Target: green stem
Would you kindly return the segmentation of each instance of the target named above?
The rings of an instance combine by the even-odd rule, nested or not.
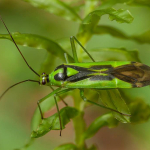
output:
[[[73,119],[74,128],[75,132],[75,140],[77,147],[81,150],[85,150],[86,148],[85,139],[83,137],[84,131],[85,133],[86,126],[84,118],[84,108],[85,102],[83,102],[83,99],[82,101],[79,95],[81,94],[74,92],[73,96],[74,98],[74,107],[80,111],[80,114],[76,117]],[[88,29],[87,31],[85,30],[83,34],[80,35],[80,34],[77,35],[77,39],[79,40],[83,47],[85,46],[88,41],[89,41],[93,34],[92,35],[91,30],[89,31]],[[81,48],[79,44],[78,43],[76,47],[77,49],[77,54],[79,62],[82,62],[83,57],[81,56],[83,56],[83,52],[84,52],[82,48]],[[98,23],[98,19],[96,17],[95,20],[93,24],[89,26],[92,30]],[[81,25],[81,29],[82,27],[84,25]]]
[[[16,150],[25,150],[31,146],[35,140],[34,138],[29,138],[31,139],[27,142],[29,143],[27,143],[21,148],[13,149]]]
[[[83,100],[81,100],[80,96],[79,98],[79,94],[76,90],[76,92],[74,92],[74,107],[80,111],[79,115],[73,119],[73,121],[75,132],[75,140],[77,147],[81,150],[82,150],[86,149],[85,140],[84,142],[83,133],[85,132],[86,126],[84,118],[84,110],[83,112],[84,108],[84,104]]]
[[[74,107],[80,111],[78,112],[80,112],[78,116],[73,119],[74,128],[75,132],[75,141],[77,146],[79,150],[84,150],[86,149],[85,138],[84,140],[83,135],[84,133],[86,128],[86,124],[84,118],[84,107],[85,103],[80,97],[80,96],[79,92],[75,91],[73,95],[74,99]],[[91,37],[91,34],[87,33],[86,36],[82,37],[78,36],[79,39],[78,39],[82,44],[84,47],[85,45]],[[81,47],[77,44],[77,53],[79,62],[82,62],[82,57],[83,59],[82,55],[83,51]]]

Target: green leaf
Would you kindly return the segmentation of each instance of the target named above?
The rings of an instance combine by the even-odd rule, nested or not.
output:
[[[128,10],[124,10],[122,9],[116,10],[113,8],[109,8],[107,9],[103,9],[94,11],[87,15],[84,20],[83,20],[81,25],[79,29],[78,38],[84,37],[84,39],[83,43],[86,43],[91,37],[93,33],[94,28],[96,27],[102,15],[104,15],[108,14],[111,21],[115,20],[120,23],[131,23],[133,20],[133,18],[131,14]],[[80,42],[82,43],[82,39]]]
[[[41,66],[40,69],[39,73],[40,72],[43,72],[41,73],[46,72],[48,74],[49,74],[54,70],[54,66],[58,66],[56,64],[56,57],[55,57],[51,54],[47,54],[45,59],[44,60],[44,61]]]
[[[95,134],[96,134],[98,130],[105,126],[108,126],[109,128],[116,127],[118,125],[118,121],[114,118],[112,114],[106,114],[104,115],[99,117],[95,119],[87,129],[84,134],[83,136],[86,140],[87,139],[91,137]]]
[[[104,8],[102,9],[107,8],[108,8],[113,6],[118,3],[124,3],[129,1],[131,0],[102,0],[102,4],[97,8],[100,9]]]
[[[97,10],[92,12],[83,20],[82,24],[88,24],[92,23],[92,20],[94,16],[96,16],[100,19],[101,16],[107,14],[109,15],[109,19],[112,21],[115,20],[120,23],[131,23],[133,20],[133,18],[131,14],[128,10],[125,10],[121,9],[117,10],[113,8],[107,8],[109,9],[105,9]]]
[[[44,135],[51,130],[60,130],[60,125],[58,113],[55,113],[55,114],[47,118],[44,118],[36,130],[37,131],[33,131],[31,135],[32,138],[36,138],[40,137]],[[71,119],[78,115],[78,110],[74,108],[70,107],[64,107],[64,108],[60,110],[60,115],[62,123],[62,128],[64,129],[66,124],[71,121],[69,120]]]
[[[42,99],[42,103],[40,103],[40,104],[42,111],[43,114],[49,110],[56,105],[55,104],[54,98],[53,96],[55,91],[52,92],[46,96]],[[37,107],[32,118],[31,126],[32,130],[38,129],[37,128],[41,121],[41,115],[38,107]],[[68,96],[68,91],[66,94],[60,95],[62,96],[57,95],[57,102],[64,98],[67,94]]]
[[[140,35],[130,35],[132,36],[127,35],[123,32],[120,30],[119,30],[116,28],[110,26],[106,26],[100,25],[102,26],[97,26],[94,28],[93,29],[93,34],[97,34],[100,35],[105,34],[109,34],[117,38],[126,39],[133,40],[135,41],[143,44],[144,43],[149,43],[150,45],[150,30],[149,30],[144,33]]]
[[[94,55],[95,60],[108,61],[114,60],[117,61],[133,61],[140,62],[138,55],[138,51],[135,50],[129,51],[123,48],[118,49],[120,48],[96,48],[98,49],[94,49],[90,51],[90,53],[93,57]],[[86,55],[85,55],[86,57],[88,56]]]
[[[80,17],[76,12],[73,7],[71,7],[64,2],[59,0],[23,0],[25,1],[36,7],[39,7],[37,8],[43,9],[49,12],[62,17],[68,20],[79,21],[81,21],[81,18]]]
[[[44,101],[40,104],[42,111],[43,114],[49,110],[53,107],[55,106],[55,104],[54,97],[48,97],[50,98],[46,98],[45,101]],[[41,121],[41,115],[38,107],[37,107],[34,113],[32,118],[31,125],[32,130],[38,129],[37,128]],[[57,98],[57,102],[61,99]]]
[[[99,10],[101,8],[105,8],[112,7],[112,6],[117,4],[120,3],[131,5],[146,6],[150,7],[150,1],[148,0],[102,0],[102,4],[99,6]]]
[[[142,5],[140,6],[146,6],[150,7],[150,1],[148,0],[130,0],[129,3],[129,4],[136,5],[140,5],[138,6]]]
[[[150,106],[144,102],[144,101],[140,99],[136,99],[135,101],[130,103],[129,106],[131,113],[131,123],[135,123],[134,124],[138,123],[142,123],[147,121],[150,117]]]
[[[23,146],[20,148],[12,149],[15,150],[24,150],[28,149],[32,144],[33,146],[33,144],[35,140],[36,139],[30,138],[28,142]]]
[[[93,30],[93,34],[99,34],[97,35],[105,34],[109,34],[117,38],[127,39],[130,37],[128,36],[120,30],[114,27],[109,26],[105,25],[98,25],[100,26],[96,26]]]
[[[64,53],[66,53],[66,51],[65,51],[55,42],[49,39],[38,35],[30,34],[24,34],[16,33],[12,33],[12,35],[16,43],[20,45],[25,46],[32,47],[38,49],[44,49],[56,56],[64,60],[65,61],[64,57]],[[0,34],[0,39],[7,39],[12,41],[9,35],[7,34]],[[73,58],[68,54],[68,57],[71,62],[73,62]]]
[[[55,148],[54,150],[78,150],[78,149],[74,144],[70,143],[68,144],[60,145],[60,146]]]
[[[114,111],[112,111],[113,114],[116,119],[123,123],[130,123],[130,116],[128,115],[131,115],[129,109],[124,100],[121,96],[121,95],[118,90],[119,89],[113,89],[111,90],[95,90],[100,94],[100,98],[104,105],[107,106],[107,107],[117,111],[119,112],[121,112],[119,113],[118,113]],[[121,113],[122,113],[123,114],[119,114]],[[121,115],[124,114],[126,115]]]
[[[150,45],[150,30],[149,30],[144,33],[140,35],[131,36],[131,40],[132,39],[140,43],[149,43]]]

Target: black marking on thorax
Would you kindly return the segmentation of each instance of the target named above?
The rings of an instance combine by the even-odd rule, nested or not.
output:
[[[110,65],[93,65],[95,66],[91,66],[90,69],[98,70],[105,69],[112,69],[114,68]]]
[[[56,71],[61,68],[63,69],[63,73],[59,73],[54,76],[54,79],[58,81],[65,81],[67,77],[67,67],[63,64],[61,65],[57,67],[56,67],[54,71]]]
[[[57,67],[56,67],[54,71],[55,71],[61,68],[64,68],[65,65],[63,64],[61,65],[60,65]]]
[[[104,76],[102,75],[96,75],[91,77],[90,80],[94,81],[98,81],[99,79],[99,81],[108,80],[108,81],[113,80],[114,76],[113,76],[109,74]]]
[[[55,71],[61,68],[65,69],[63,73],[59,73],[54,76],[54,79],[58,81],[64,81],[75,82],[80,81],[85,79],[90,78],[90,80],[94,81],[99,80],[112,80],[114,77],[108,73],[105,72],[105,74],[109,74],[104,76],[102,75],[93,75],[91,74],[96,73],[102,69],[106,69],[105,68],[109,70],[111,70],[114,68],[110,65],[99,65],[91,66],[90,68],[86,68],[78,66],[72,65],[63,65],[65,64],[58,66],[55,70]],[[78,73],[69,77],[67,75],[67,68],[71,68],[77,71],[78,71]]]

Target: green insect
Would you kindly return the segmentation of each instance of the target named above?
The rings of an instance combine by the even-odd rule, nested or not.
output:
[[[41,85],[46,85],[51,87],[53,91],[48,95],[46,96],[54,96],[55,101],[59,117],[60,123],[60,136],[61,134],[62,127],[61,120],[58,105],[56,100],[56,96],[67,92],[75,89],[79,89],[80,91],[80,95],[83,100],[104,108],[111,110],[124,115],[128,115],[117,111],[89,100],[85,97],[84,93],[84,89],[86,88],[95,89],[107,89],[130,88],[141,87],[145,86],[150,85],[150,67],[146,65],[137,62],[123,61],[110,61],[96,62],[88,52],[74,36],[73,35],[70,39],[72,50],[74,61],[74,63],[69,63],[69,61],[66,53],[65,55],[66,63],[60,65],[50,74],[42,73],[42,75],[40,75],[30,67],[30,66],[24,57],[13,38],[4,22],[1,17],[0,17],[10,36],[12,40],[16,46],[18,50],[28,67],[39,77],[39,81],[28,79],[30,80],[25,80],[17,83],[8,88],[2,95],[1,94],[0,100],[8,90],[17,85],[26,82],[36,82],[40,84]],[[88,63],[79,63],[77,55],[75,45],[75,41],[78,43],[91,59],[94,62]],[[43,118],[43,114],[39,103],[44,102],[45,98],[42,99],[37,102],[41,116],[42,120]],[[55,91],[52,87],[54,86],[58,87]]]

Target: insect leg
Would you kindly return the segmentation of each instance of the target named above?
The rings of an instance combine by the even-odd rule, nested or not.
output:
[[[81,47],[85,52],[86,54],[87,52],[87,54],[91,59],[94,63],[95,61],[91,55],[89,53],[82,45],[77,39],[75,36],[70,37],[73,39],[71,40],[75,40]]]
[[[60,137],[61,135],[62,129],[62,125],[60,113],[58,105],[56,98],[56,94],[55,93],[54,98],[55,102],[58,114],[59,118],[60,126]]]
[[[75,63],[78,63],[79,62],[78,59],[75,45],[73,36],[71,36],[70,39],[72,50],[73,56]]]
[[[113,109],[100,104],[94,102],[87,99],[84,95],[84,90],[82,89],[80,89],[80,95],[82,99],[86,102],[88,102],[101,107],[107,109],[118,113],[122,115],[128,116],[132,116],[131,115],[122,113],[118,111]]]
[[[64,53],[64,55],[67,65],[69,62],[69,61],[67,53]]]
[[[42,110],[40,104],[42,102],[51,96],[55,94],[62,89],[60,88],[62,87],[58,88],[43,98],[38,101],[37,104],[41,115],[41,119],[45,118],[43,116]]]
[[[58,88],[43,98],[37,102],[38,107],[41,115],[41,119],[44,119],[42,111],[40,104],[42,102],[48,98],[49,97],[53,95],[54,95],[54,99],[56,104],[57,110],[59,116],[60,128],[60,137],[61,135],[62,127],[61,116],[60,118],[60,113],[56,99],[56,95],[57,96],[61,94],[63,94],[69,91],[73,90],[75,89],[67,89],[61,90],[61,86],[60,88]]]
[[[64,104],[64,105],[68,106],[68,104],[64,101],[62,97],[57,95],[61,100]],[[50,87],[54,92],[54,89],[51,85]]]

